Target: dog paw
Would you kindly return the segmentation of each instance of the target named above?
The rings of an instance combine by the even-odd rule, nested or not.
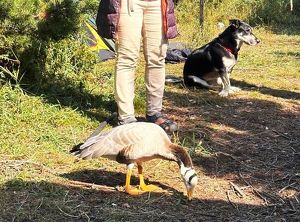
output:
[[[223,90],[218,94],[222,97],[227,97],[229,95],[229,91],[227,90]]]
[[[241,88],[237,87],[235,87],[231,86],[230,88],[230,92],[228,93],[232,93],[237,92],[241,90]]]

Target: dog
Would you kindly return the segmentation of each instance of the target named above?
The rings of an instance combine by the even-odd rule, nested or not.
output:
[[[184,84],[187,86],[199,86],[211,89],[216,89],[218,85],[222,85],[222,89],[219,93],[220,96],[225,97],[232,93],[240,90],[240,88],[231,86],[230,79],[230,75],[237,62],[238,57],[238,53],[243,43],[250,45],[257,45],[260,41],[252,32],[252,27],[248,24],[235,18],[234,20],[230,20],[230,25],[216,38],[207,44],[193,51],[187,58],[184,65],[183,74]]]

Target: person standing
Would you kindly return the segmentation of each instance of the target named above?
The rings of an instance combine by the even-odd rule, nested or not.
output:
[[[101,0],[96,21],[99,35],[106,38],[112,38],[116,40],[117,56],[115,71],[115,98],[118,108],[118,114],[119,124],[126,124],[137,121],[135,117],[133,99],[134,101],[134,89],[135,71],[140,52],[141,41],[142,39],[143,51],[146,64],[145,69],[146,101],[146,120],[160,125],[167,133],[175,132],[178,128],[176,123],[172,121],[162,114],[162,105],[165,82],[165,59],[168,43],[168,39],[174,38],[178,35],[174,10],[174,4],[173,0]]]

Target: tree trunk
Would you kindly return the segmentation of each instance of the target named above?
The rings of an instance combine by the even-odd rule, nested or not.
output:
[[[203,32],[204,26],[204,0],[200,0],[200,24],[201,32]]]

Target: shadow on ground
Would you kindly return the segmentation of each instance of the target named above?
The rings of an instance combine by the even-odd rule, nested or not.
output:
[[[283,196],[299,196],[300,188],[300,161],[299,157],[300,149],[300,116],[299,103],[296,102],[299,97],[299,93],[268,88],[260,88],[241,82],[235,81],[235,85],[240,86],[245,90],[255,90],[273,96],[274,100],[238,98],[233,96],[226,98],[220,98],[217,93],[199,89],[186,89],[186,93],[167,92],[166,99],[169,103],[166,112],[171,114],[180,125],[179,137],[190,150],[194,164],[200,168],[205,175],[224,179],[230,181],[234,181],[241,186],[251,186],[254,192],[259,190],[258,198],[264,201],[278,206],[289,205],[289,202],[283,201]],[[291,188],[293,192],[284,194],[286,188]],[[296,204],[299,208],[299,203],[296,199]],[[283,99],[294,99],[292,101]]]
[[[112,172],[104,170],[79,170],[81,171],[77,171],[65,174],[60,175],[60,176],[68,179],[74,181],[85,182],[83,183],[102,185],[113,187],[119,186],[123,187],[125,185],[125,181],[126,175],[122,173],[118,172]],[[145,179],[146,184],[153,184],[163,189],[173,190],[174,193],[174,189],[158,182],[152,181]],[[133,185],[137,185],[139,184],[139,180],[136,176],[132,176],[131,179],[131,184]]]
[[[190,89],[184,93],[166,92],[166,101],[169,103],[167,113],[172,115],[180,125],[179,137],[182,142],[185,138],[185,145],[190,148],[190,152],[200,178],[194,200],[189,203],[185,197],[185,191],[178,188],[180,184],[171,185],[163,178],[164,183],[154,182],[167,192],[157,192],[136,197],[129,196],[116,188],[124,184],[125,174],[103,170],[84,170],[58,175],[60,182],[39,181],[35,182],[17,179],[13,179],[5,183],[0,191],[1,215],[4,221],[144,221],[253,221],[295,221],[299,219],[300,206],[299,202],[300,180],[299,138],[300,126],[299,111],[296,104],[288,103],[285,107],[284,95],[280,95],[281,102],[257,99],[249,99],[232,97],[226,98],[221,98],[214,92]],[[229,186],[230,181],[242,188],[246,197],[241,198]],[[138,183],[137,178],[133,177],[133,184]],[[166,174],[174,174],[167,169]],[[196,145],[202,140],[201,146]],[[213,179],[217,180],[212,184]]]
[[[22,61],[21,72],[24,73],[23,82],[23,89],[30,94],[41,96],[46,102],[66,107],[70,107],[79,111],[91,118],[101,121],[107,117],[107,112],[115,112],[116,106],[112,95],[96,95],[85,88],[84,82],[79,82],[73,75],[73,79],[65,74],[60,76],[59,72],[64,71],[61,64],[65,62],[63,51],[65,46],[62,40],[70,40],[67,44],[72,44],[70,36],[74,35],[80,28],[80,23],[79,18],[81,11],[78,11],[80,7],[77,1],[69,0],[64,0],[53,3],[49,3],[45,11],[41,11],[41,18],[38,19],[37,30],[33,33],[29,34],[31,39],[28,47],[20,54],[20,61]],[[52,65],[55,70],[47,71],[45,66],[50,64],[46,64],[47,53],[49,48],[58,54],[54,57],[58,60],[54,61]],[[73,58],[73,64],[69,64],[75,73],[81,69],[84,69],[79,62],[82,60],[88,62],[88,65],[83,64],[84,68],[90,64],[89,58],[83,58]],[[104,72],[99,81],[99,88],[104,84],[112,84],[107,82],[112,78],[112,74]],[[56,49],[54,45],[60,42],[62,49]],[[59,66],[55,68],[54,63]],[[58,63],[60,57],[62,61]],[[75,50],[74,46],[70,47]],[[65,68],[70,70],[70,67]]]
[[[189,147],[195,165],[200,172],[198,177],[221,178],[228,182],[234,182],[241,187],[245,187],[247,194],[260,200],[257,204],[240,203],[238,196],[234,202],[226,198],[227,185],[220,188],[220,192],[214,191],[211,196],[201,195],[202,191],[207,189],[205,181],[200,181],[199,192],[192,202],[187,202],[182,193],[168,185],[157,184],[170,192],[145,194],[140,197],[132,197],[114,189],[104,189],[123,185],[125,174],[105,171],[92,171],[88,170],[59,175],[65,179],[63,183],[42,181],[36,182],[14,179],[6,182],[0,190],[1,220],[6,221],[140,221],[146,220],[157,221],[299,221],[299,202],[298,198],[300,189],[299,172],[300,168],[299,155],[300,122],[299,113],[296,106],[291,103],[286,107],[277,102],[257,99],[231,98],[219,98],[216,93],[200,90],[190,90],[186,94],[170,92],[166,92],[166,100],[169,104],[166,112],[173,115],[180,126],[179,137],[181,141],[185,139],[185,145]],[[100,108],[106,111],[115,111],[115,106],[112,99],[86,91],[79,85],[75,85],[70,79],[58,80],[48,79],[52,84],[46,82],[46,86],[40,91],[28,86],[29,92],[43,96],[47,102],[72,107],[93,118],[103,120],[104,114],[97,114],[92,110]],[[263,94],[267,94],[280,99],[299,99],[299,93],[262,87],[259,91]],[[38,51],[41,47],[33,41],[32,48],[23,53],[25,57],[36,52],[36,56],[45,56],[45,50]],[[31,66],[34,74],[37,70],[42,72],[45,67],[42,59],[36,64],[33,56],[27,65]],[[104,188],[97,188],[74,185],[69,181],[75,181],[96,184]],[[254,90],[258,89],[248,83],[235,81],[236,84]],[[58,23],[41,24],[41,30]],[[133,178],[133,182],[137,183],[137,178]],[[64,36],[58,33],[57,38]],[[64,30],[63,26],[57,30]]]
[[[153,193],[136,197],[132,197],[118,191],[100,190],[56,183],[40,182],[32,182],[17,180],[13,180],[5,183],[5,192],[0,193],[1,213],[2,221],[141,221],[145,220],[152,221],[251,221],[255,220],[272,221],[297,221],[297,213],[275,206],[258,206],[247,204],[232,204],[227,201],[208,199],[200,199],[196,198],[189,202],[175,194],[165,193]],[[287,198],[282,201],[288,201]]]
[[[292,91],[279,89],[275,89],[268,87],[262,86],[264,87],[259,87],[254,84],[250,84],[244,81],[241,81],[232,79],[231,81],[232,85],[240,87],[244,90],[251,91],[257,91],[262,94],[271,95],[271,96],[280,98],[287,99],[300,100],[300,93]]]
[[[67,79],[63,80],[57,80],[53,79],[41,90],[37,91],[33,89],[29,92],[35,95],[43,96],[44,101],[53,104],[57,104],[63,107],[70,107],[81,112],[85,115],[89,117],[97,120],[101,122],[109,116],[106,112],[112,113],[116,111],[116,105],[112,95],[98,95],[88,91],[84,88],[80,84],[76,86],[72,81]],[[98,87],[101,87],[100,83]]]

